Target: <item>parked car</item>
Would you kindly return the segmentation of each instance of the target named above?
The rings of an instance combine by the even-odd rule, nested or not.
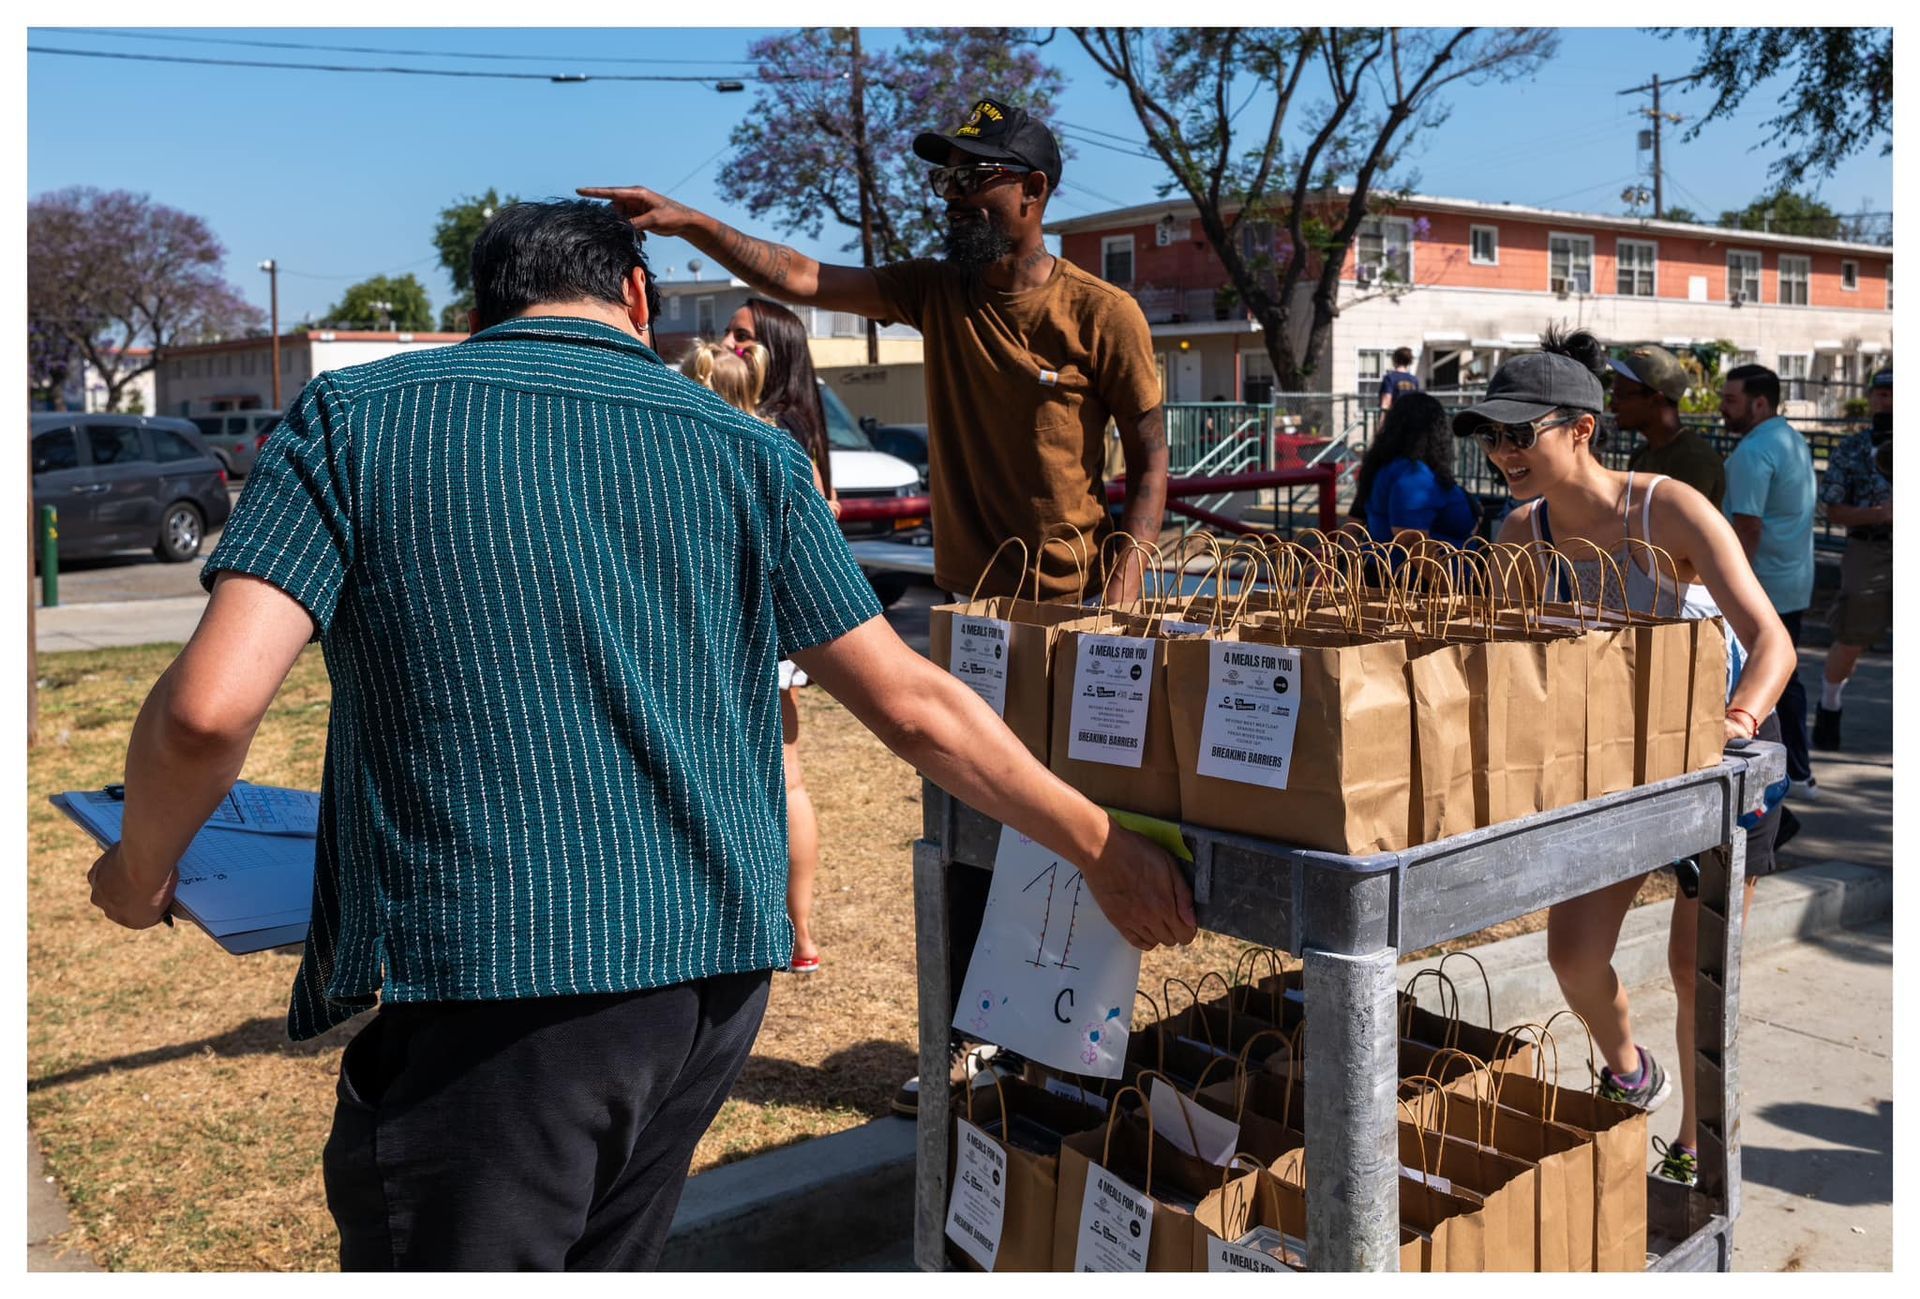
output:
[[[903,460],[876,449],[838,396],[822,382],[821,393],[826,415],[833,488],[843,503],[862,498],[889,498],[919,496],[926,491],[922,472]],[[912,544],[931,545],[926,517],[872,521],[841,521],[842,533],[850,540],[888,540]],[[903,572],[868,570],[867,575],[883,608],[898,600],[911,585],[912,575]]]
[[[883,424],[869,417],[861,420],[861,426],[876,449],[913,465],[925,478],[929,463],[928,440],[928,427],[925,423]]]
[[[59,555],[64,559],[97,556],[123,550],[149,548],[163,562],[182,562],[195,558],[207,533],[223,526],[231,512],[226,473],[193,424],[177,418],[52,412],[31,415],[33,490],[35,507],[52,505],[57,510]]]
[[[281,421],[280,413],[270,411],[251,410],[216,413],[190,417],[209,448],[231,478],[243,478],[249,474],[259,451],[271,430]]]

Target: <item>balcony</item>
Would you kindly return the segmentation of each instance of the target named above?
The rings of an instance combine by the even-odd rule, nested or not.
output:
[[[1228,306],[1222,298],[1220,289],[1210,287],[1188,288],[1141,285],[1131,290],[1149,324],[1207,322],[1245,319],[1245,312]]]

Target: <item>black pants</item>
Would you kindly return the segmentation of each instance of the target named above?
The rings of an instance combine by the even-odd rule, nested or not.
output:
[[[1807,723],[1807,695],[1798,675],[1798,662],[1796,657],[1794,668],[1776,706],[1782,738],[1786,751],[1787,775],[1796,783],[1806,783],[1811,777],[1810,756]],[[1797,652],[1801,640],[1802,626],[1805,610],[1779,615]]]
[[[768,974],[762,970],[638,992],[519,1000],[406,1004],[383,1007],[344,1052],[335,1118],[323,1161],[328,1206],[340,1231],[342,1270],[646,1270],[656,1266],[681,1195],[694,1149],[731,1089],[752,1047],[767,1002]]]

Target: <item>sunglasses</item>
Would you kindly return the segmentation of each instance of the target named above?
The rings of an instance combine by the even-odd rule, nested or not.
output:
[[[970,196],[998,177],[1006,175],[1024,175],[1032,173],[1032,168],[990,163],[975,163],[932,168],[929,173],[929,182],[935,196],[943,199]]]
[[[1520,451],[1530,450],[1536,445],[1539,435],[1554,428],[1564,427],[1575,423],[1581,417],[1577,414],[1541,423],[1506,424],[1489,421],[1476,426],[1471,433],[1489,453],[1505,442]]]

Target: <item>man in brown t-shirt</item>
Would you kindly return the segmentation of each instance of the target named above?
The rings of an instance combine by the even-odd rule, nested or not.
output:
[[[821,264],[787,247],[761,242],[645,188],[584,188],[580,194],[611,199],[639,230],[683,237],[761,292],[792,302],[910,324],[924,334],[935,577],[947,591],[971,591],[998,544],[1018,536],[1042,562],[1042,597],[1071,598],[1096,594],[1078,589],[1077,565],[1064,546],[1038,547],[1048,530],[1071,524],[1096,546],[1111,532],[1102,473],[1108,420],[1118,428],[1126,464],[1126,496],[1119,528],[1149,546],[1157,543],[1164,512],[1167,466],[1160,388],[1147,322],[1133,297],[1046,251],[1042,233],[1044,210],[1061,177],[1061,158],[1051,130],[1020,109],[988,97],[950,134],[924,132],[913,142],[916,155],[936,164],[929,181],[948,211],[945,256],[872,269]],[[1017,562],[1003,558],[981,585],[982,594],[1013,594],[1018,583]],[[1105,595],[1130,600],[1140,591],[1141,569],[1117,564]]]

